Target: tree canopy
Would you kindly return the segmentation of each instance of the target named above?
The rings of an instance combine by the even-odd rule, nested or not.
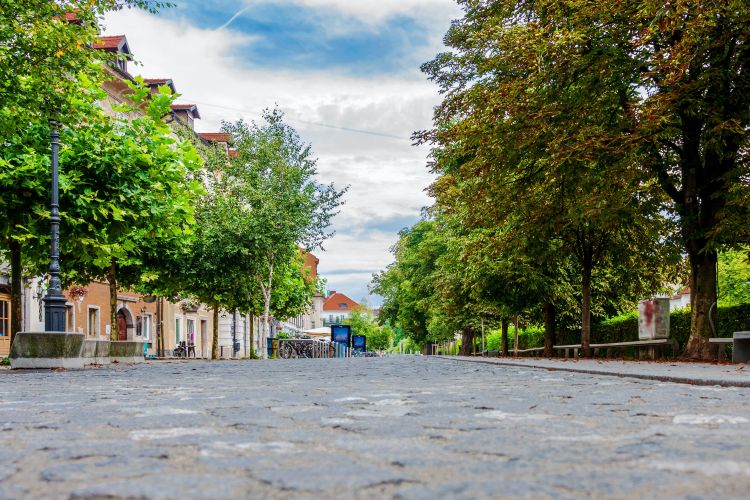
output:
[[[716,298],[716,252],[721,246],[747,241],[746,225],[739,222],[747,211],[747,136],[750,123],[750,7],[738,1],[710,5],[676,2],[548,0],[486,2],[459,0],[465,15],[454,22],[444,38],[448,49],[422,68],[445,96],[435,112],[434,127],[415,136],[434,147],[430,167],[439,176],[431,189],[442,217],[463,232],[459,239],[493,242],[481,251],[488,269],[491,261],[529,264],[526,284],[543,283],[535,292],[553,291],[576,274],[582,342],[586,351],[597,287],[606,297],[607,306],[656,293],[677,274],[681,251],[688,255],[692,296],[692,334],[687,353],[693,356],[707,356],[710,331],[707,313]],[[561,294],[551,293],[546,303],[560,302]]]

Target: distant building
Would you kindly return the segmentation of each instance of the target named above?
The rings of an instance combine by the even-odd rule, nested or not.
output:
[[[353,309],[359,307],[359,304],[344,294],[336,291],[331,291],[325,299],[323,303],[322,312],[323,325],[337,324],[349,318]]]
[[[691,306],[691,292],[689,287],[687,287],[682,289],[677,293],[670,297],[670,310],[674,310],[680,308],[685,308]]]
[[[295,333],[303,332],[307,330],[311,330],[323,326],[322,320],[324,297],[321,293],[316,293],[312,298],[312,304],[308,311],[304,314],[294,318],[290,318],[285,321],[283,326],[291,329],[298,330]],[[304,254],[304,268],[308,274],[308,278],[312,280],[317,280],[318,276],[318,272],[319,258],[310,252],[304,252],[301,250]]]

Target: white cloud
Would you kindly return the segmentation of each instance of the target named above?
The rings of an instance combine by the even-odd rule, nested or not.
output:
[[[148,77],[171,77],[182,97],[179,101],[197,103],[203,117],[195,126],[200,131],[218,130],[221,120],[258,119],[262,109],[278,105],[319,158],[319,181],[351,186],[341,214],[336,220],[337,236],[325,244],[326,252],[319,252],[321,273],[331,272],[330,286],[346,292],[348,286],[354,295],[363,293],[371,272],[382,268],[392,260],[388,249],[396,241],[397,233],[369,230],[367,225],[400,217],[417,217],[421,208],[430,202],[423,191],[432,180],[425,167],[427,149],[413,147],[409,138],[412,132],[430,126],[432,108],[438,101],[437,90],[416,70],[406,74],[358,77],[342,72],[256,68],[248,67],[238,58],[236,49],[252,39],[230,30],[204,30],[191,25],[184,20],[171,20],[138,11],[122,11],[109,16],[106,21],[108,34],[125,34],[141,66],[130,70]],[[312,6],[329,5],[358,16],[379,16],[452,3],[447,0],[382,1],[378,3],[366,1],[298,0]],[[403,138],[397,139],[343,131],[310,124],[317,122],[348,128],[379,132]],[[336,271],[357,269],[362,272],[341,274]]]

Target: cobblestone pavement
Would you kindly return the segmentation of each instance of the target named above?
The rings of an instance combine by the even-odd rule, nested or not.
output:
[[[80,498],[365,497],[436,498],[507,497],[558,498],[747,497],[750,481],[750,388],[700,386],[414,357],[325,360],[190,362],[154,362],[143,365],[60,372],[0,372],[0,498]]]

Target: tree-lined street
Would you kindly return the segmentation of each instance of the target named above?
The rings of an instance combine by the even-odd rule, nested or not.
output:
[[[750,388],[710,387],[471,363],[433,358],[405,356],[369,359],[239,362],[164,362],[80,372],[1,372],[0,415],[3,433],[14,435],[1,449],[0,498],[185,498],[314,496],[332,498],[391,496],[406,498],[466,497],[602,497],[621,498],[667,496],[744,497],[750,484]]]

